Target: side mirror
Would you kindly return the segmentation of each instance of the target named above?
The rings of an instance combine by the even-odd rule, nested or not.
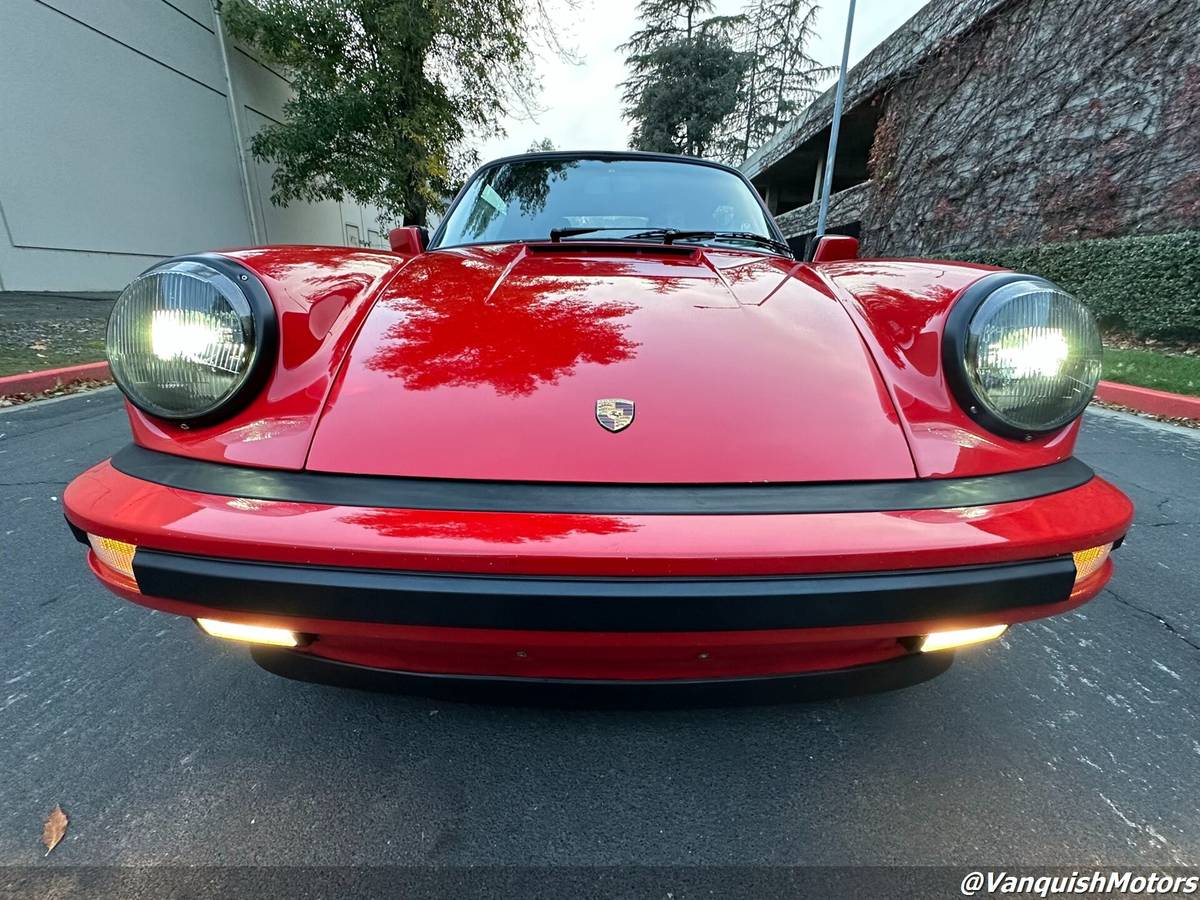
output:
[[[813,256],[813,263],[825,263],[858,259],[859,241],[853,237],[838,235],[824,235],[817,242]]]
[[[424,251],[426,244],[424,229],[416,226],[402,226],[390,230],[388,234],[390,248],[394,252],[409,256],[418,255]]]

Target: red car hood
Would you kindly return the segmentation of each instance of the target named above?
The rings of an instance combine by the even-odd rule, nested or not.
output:
[[[512,246],[433,251],[407,265],[368,315],[330,396],[310,449],[307,468],[321,471],[446,478],[594,482],[782,482],[914,478],[912,456],[875,366],[847,313],[807,268],[781,259],[729,252],[550,245]],[[630,427],[614,434],[597,424],[596,401],[605,398],[629,399],[636,405]]]

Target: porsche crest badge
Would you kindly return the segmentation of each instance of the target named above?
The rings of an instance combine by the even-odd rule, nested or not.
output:
[[[596,401],[595,408],[596,419],[602,427],[612,432],[618,432],[628,427],[634,419],[635,409],[634,401],[616,398],[604,398]]]

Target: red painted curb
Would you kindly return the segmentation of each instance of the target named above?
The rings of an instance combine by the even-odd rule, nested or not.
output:
[[[1142,412],[1166,417],[1200,419],[1200,397],[1182,395],[1129,385],[1106,381],[1100,381],[1095,395],[1099,400],[1124,406]]]
[[[108,362],[96,362],[82,365],[58,368],[9,376],[0,377],[0,396],[7,396],[38,393],[80,381],[107,380],[111,378]]]

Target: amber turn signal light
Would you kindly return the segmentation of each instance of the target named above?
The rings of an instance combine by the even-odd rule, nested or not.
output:
[[[300,638],[296,633],[285,629],[236,623],[206,618],[197,618],[197,623],[206,633],[215,637],[252,643],[289,647],[296,647],[301,643]]]
[[[1076,583],[1098,572],[1107,560],[1112,549],[1112,543],[1074,552],[1073,557],[1076,569]]]
[[[922,638],[918,648],[922,652],[929,652],[974,644],[998,638],[1004,633],[1008,626],[1004,624],[996,624],[982,627],[929,633]]]
[[[87,537],[90,545],[98,561],[110,569],[132,580],[136,581],[133,569],[133,562],[137,547],[132,544],[88,533]]]

